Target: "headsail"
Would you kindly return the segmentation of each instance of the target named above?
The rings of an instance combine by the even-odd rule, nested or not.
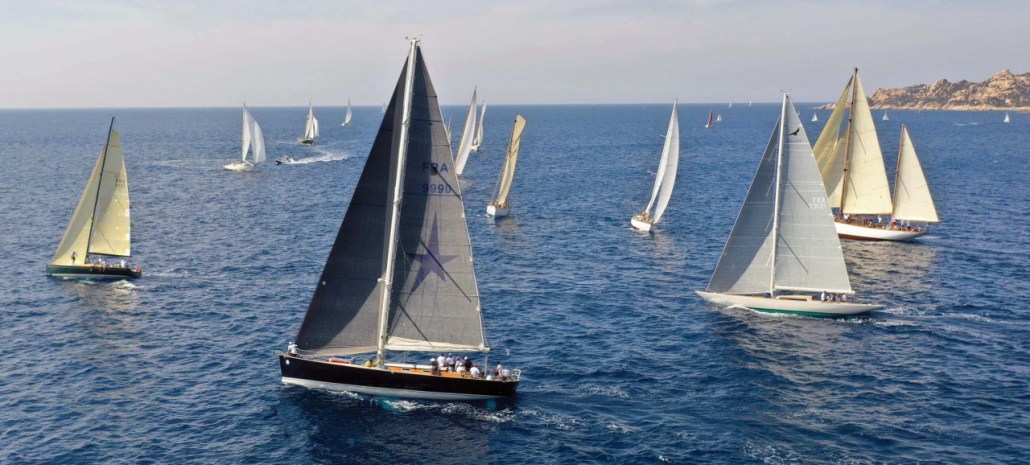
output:
[[[526,125],[526,121],[521,115],[517,114],[514,121],[512,133],[507,152],[499,180],[498,186],[494,197],[494,201],[496,205],[506,206],[515,172],[516,163],[520,147],[522,133]]]
[[[902,132],[899,144],[899,151],[894,192],[894,207],[892,217],[896,219],[925,222],[939,222],[931,194],[919,160],[911,140],[906,126],[902,124]]]
[[[341,126],[345,127],[350,124],[350,123],[352,119],[352,113],[351,102],[349,98],[348,101],[346,113],[343,121],[341,125]]]
[[[242,145],[242,152],[241,157],[242,161],[246,161],[248,150],[253,149],[252,164],[257,164],[265,161],[265,147],[262,130],[259,125],[249,112],[248,109],[244,103],[243,112]]]
[[[462,201],[437,99],[417,43],[413,43],[414,51],[404,68],[355,190],[299,333],[296,344],[308,354],[348,354],[376,351],[380,309],[386,285],[381,279],[386,271],[387,250],[396,250],[393,256],[392,291],[388,294],[387,350],[454,351],[487,350],[483,333],[479,297],[472,264],[471,249]],[[390,234],[394,191],[399,178],[402,188],[396,234]],[[413,67],[410,100],[410,115],[405,128],[405,94],[409,67]],[[400,177],[395,172],[399,165],[404,167]],[[392,247],[388,238],[395,236]],[[405,160],[398,159],[406,151]]]
[[[477,151],[482,142],[483,138],[483,129],[485,117],[486,109],[487,109],[486,104],[484,99],[479,115],[478,125],[474,139],[471,147],[471,151]]]
[[[645,210],[649,214],[649,218],[652,223],[657,223],[664,213],[671,198],[677,172],[679,153],[679,133],[677,109],[677,103],[674,102],[659,166],[651,198]],[[654,213],[650,214],[651,208],[656,205]]]
[[[846,142],[846,136],[841,136],[841,130],[847,105],[847,101],[855,78],[851,77],[835,104],[834,108],[821,133],[813,149],[818,164],[831,206],[836,207],[840,205],[840,196],[844,170]]]
[[[475,88],[473,94],[470,104],[464,128],[457,152],[454,157],[455,171],[456,175],[461,175],[468,158],[475,136],[477,118],[476,117],[477,91]]]
[[[51,261],[52,265],[73,265],[71,256],[74,251],[79,258],[80,265],[88,253],[116,256],[131,256],[130,209],[126,173],[118,131],[113,128],[114,118],[112,118],[107,141],[99,157],[61,242]]]

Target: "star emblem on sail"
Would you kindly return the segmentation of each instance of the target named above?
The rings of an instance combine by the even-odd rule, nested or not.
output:
[[[417,289],[431,273],[441,280],[445,280],[447,272],[443,266],[459,256],[455,255],[442,255],[440,251],[438,221],[436,216],[434,216],[429,238],[428,242],[422,243],[425,248],[425,253],[420,254],[416,253],[408,253],[409,258],[419,262],[419,271],[412,289]]]

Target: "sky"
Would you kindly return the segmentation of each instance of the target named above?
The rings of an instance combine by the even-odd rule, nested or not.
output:
[[[857,65],[867,90],[930,83],[938,79],[982,81],[1004,68],[1017,73],[1030,72],[1030,1],[974,1],[698,0],[664,1],[560,0],[479,1],[231,0],[0,0],[0,108],[86,108],[183,107],[264,106],[343,105],[349,97],[355,105],[379,105],[389,97],[406,56],[408,36],[417,36],[442,104],[466,104],[475,86],[490,104],[571,104],[697,102],[778,102],[781,90],[789,90],[795,102],[834,101]]]

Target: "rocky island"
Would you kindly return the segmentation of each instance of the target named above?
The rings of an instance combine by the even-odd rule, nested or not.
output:
[[[997,110],[1030,111],[1030,73],[1016,75],[1006,69],[999,72],[982,82],[971,82],[963,80],[954,83],[941,79],[929,85],[924,84],[892,89],[877,89],[870,99],[870,106],[875,109],[940,110],[974,110],[978,111]]]

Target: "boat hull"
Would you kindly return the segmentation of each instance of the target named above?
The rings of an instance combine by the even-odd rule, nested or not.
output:
[[[700,291],[695,291],[699,296],[712,303],[729,306],[734,305],[743,306],[758,311],[773,313],[780,313],[819,317],[835,317],[862,314],[874,310],[882,308],[881,305],[844,302],[825,302],[818,300],[800,300],[769,298],[762,296],[738,295],[715,293]]]
[[[503,207],[499,207],[494,205],[488,205],[486,209],[487,215],[494,218],[500,218],[505,217],[509,215],[510,208]]]
[[[223,166],[224,169],[235,171],[249,171],[253,169],[254,165],[249,162],[244,161],[242,162],[231,163]]]
[[[312,145],[314,141],[314,139],[305,139],[301,138],[303,139],[298,139],[299,142],[304,145]]]
[[[352,392],[381,396],[435,400],[469,400],[498,398],[514,396],[519,382],[475,379],[412,373],[398,370],[387,370],[352,364],[345,364],[278,354],[283,383],[289,385],[297,385],[315,389]]]
[[[925,228],[919,231],[899,230],[868,227],[856,224],[852,224],[839,222],[834,223],[838,237],[856,240],[897,241],[909,241],[926,234],[929,231]]]
[[[69,279],[90,279],[94,280],[105,279],[136,279],[142,277],[142,272],[137,269],[126,268],[115,266],[107,266],[102,269],[98,266],[91,267],[87,265],[47,265],[46,270],[47,274],[56,278]]]
[[[631,220],[631,224],[634,229],[639,230],[645,232],[651,232],[652,226],[653,228],[653,223],[638,219],[634,216]]]

